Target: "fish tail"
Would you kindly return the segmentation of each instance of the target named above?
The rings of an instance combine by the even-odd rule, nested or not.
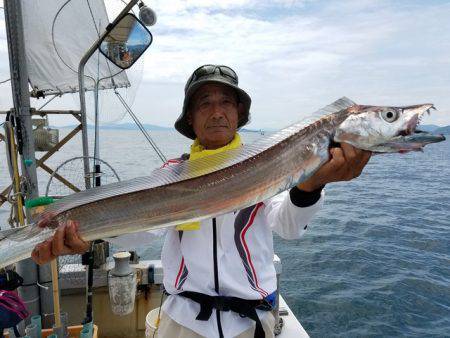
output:
[[[33,249],[37,244],[45,240],[46,234],[43,233],[43,229],[33,224],[16,228],[7,229],[0,231],[0,269],[26,258],[30,257]]]
[[[0,245],[3,240],[8,238],[14,234],[15,234],[21,229],[19,228],[10,228],[12,229],[8,229],[2,230],[0,232]]]

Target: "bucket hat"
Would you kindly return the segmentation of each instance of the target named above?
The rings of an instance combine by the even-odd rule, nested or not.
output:
[[[185,95],[182,112],[174,124],[176,130],[185,136],[191,139],[195,139],[196,136],[192,127],[188,122],[188,109],[190,100],[196,91],[203,85],[207,83],[216,83],[223,84],[234,89],[238,96],[239,103],[242,103],[244,107],[244,113],[239,117],[238,124],[238,128],[240,128],[249,122],[249,112],[251,104],[251,98],[244,90],[238,87],[238,77],[234,70],[227,66],[221,65],[203,65],[195,70],[189,78],[185,86]]]

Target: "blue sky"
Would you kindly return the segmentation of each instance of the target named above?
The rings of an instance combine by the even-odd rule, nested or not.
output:
[[[184,84],[192,70],[205,63],[226,64],[238,71],[241,85],[253,98],[251,128],[281,128],[306,116],[342,96],[346,96],[360,104],[391,105],[402,105],[433,102],[439,110],[424,123],[450,124],[450,1],[316,1],[312,0],[296,1],[283,0],[277,1],[233,0],[218,2],[203,0],[177,1],[154,1],[150,4],[158,16],[158,23],[150,29],[154,37],[153,45],[145,52],[144,61],[133,68],[129,77],[141,84],[134,96],[133,109],[143,122],[171,126],[181,110]],[[0,105],[6,102],[4,90],[0,97]],[[2,60],[6,60],[4,49],[0,49]],[[64,124],[61,120],[53,124]],[[77,100],[69,100],[72,105]]]

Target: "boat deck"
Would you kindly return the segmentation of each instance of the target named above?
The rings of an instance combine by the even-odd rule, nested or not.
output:
[[[150,310],[159,306],[161,302],[161,296],[163,272],[160,260],[144,260],[132,266],[136,269],[141,290],[136,294],[135,309],[131,314],[124,316],[117,316],[113,314],[110,308],[107,281],[107,271],[113,266],[110,262],[94,272],[94,320],[99,329],[99,337],[113,338],[118,337],[145,337],[145,317]],[[68,312],[70,325],[79,324],[84,317],[85,297],[85,267],[79,264],[69,264],[62,267],[60,273],[61,299],[62,309]],[[279,314],[283,321],[283,326],[278,338],[303,338],[309,336],[300,323],[282,296],[279,296]],[[276,256],[274,260],[277,271],[281,271],[281,263]]]
[[[275,337],[282,338],[305,338],[309,337],[309,336],[300,323],[292,311],[287,304],[283,297],[280,294],[279,300],[279,304],[280,318],[282,318],[284,323],[283,328],[280,334]]]

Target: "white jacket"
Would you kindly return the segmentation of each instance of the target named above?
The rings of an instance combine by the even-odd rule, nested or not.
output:
[[[322,206],[324,191],[315,204],[305,207],[299,207],[293,204],[289,192],[287,191],[256,205],[217,217],[215,221],[216,235],[214,240],[213,219],[203,220],[199,230],[181,232],[171,228],[167,232],[161,256],[164,273],[164,287],[170,295],[163,305],[163,309],[173,320],[205,337],[219,337],[217,320],[215,310],[208,321],[200,321],[195,319],[200,309],[200,305],[187,298],[174,295],[183,291],[193,291],[211,295],[231,296],[247,299],[261,299],[277,290],[276,275],[273,263],[274,252],[272,230],[285,239],[296,239],[302,236],[307,229],[307,225]],[[255,322],[247,318],[241,318],[236,312],[220,312],[222,329],[225,337],[234,337],[251,327]],[[124,247],[135,247],[145,238],[151,237],[151,231],[146,234],[135,234],[120,236],[109,241]],[[261,319],[267,313],[257,310]],[[214,245],[216,245],[216,263],[214,257]],[[215,292],[216,284],[217,280],[219,293]],[[217,278],[215,274],[215,263],[217,267]]]

